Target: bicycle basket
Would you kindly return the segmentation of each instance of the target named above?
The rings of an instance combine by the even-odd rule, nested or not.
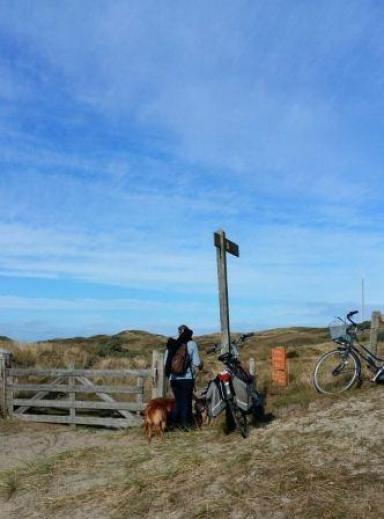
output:
[[[330,323],[329,328],[330,336],[332,340],[344,339],[346,338],[347,326],[345,323],[339,320],[335,320]]]

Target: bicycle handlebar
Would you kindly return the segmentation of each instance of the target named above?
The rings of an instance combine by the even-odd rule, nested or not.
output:
[[[241,334],[235,341],[231,342],[236,346],[241,346],[245,341],[247,339],[255,335],[254,332],[249,332],[251,333]]]
[[[254,332],[250,332],[248,333],[239,335],[239,336],[236,340],[232,341],[231,340],[231,344],[237,347],[242,345],[245,341],[247,339],[255,335],[255,333]],[[207,354],[215,353],[221,350],[221,344],[219,343],[209,347],[206,351]]]
[[[359,313],[356,309],[355,311],[352,311],[348,313],[346,317],[348,321],[354,325],[356,325],[358,324],[354,322],[351,318],[353,316]]]

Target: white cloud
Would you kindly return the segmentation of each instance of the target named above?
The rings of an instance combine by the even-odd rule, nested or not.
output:
[[[148,301],[137,299],[111,299],[79,298],[66,299],[31,297],[21,297],[0,295],[0,309],[11,311],[18,310],[39,311],[46,311],[53,312],[57,311],[74,312],[78,311],[91,313],[97,311],[134,310],[135,312],[160,310],[169,311],[174,305],[170,302],[158,301]]]

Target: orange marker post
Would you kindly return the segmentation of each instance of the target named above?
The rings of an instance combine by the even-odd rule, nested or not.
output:
[[[272,383],[281,386],[288,386],[288,366],[287,353],[284,347],[276,347],[272,349]]]

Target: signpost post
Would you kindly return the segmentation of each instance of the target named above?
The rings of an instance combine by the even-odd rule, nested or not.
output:
[[[219,230],[214,233],[214,244],[216,248],[217,256],[217,267],[219,291],[220,315],[222,342],[222,352],[230,352],[231,345],[230,336],[229,311],[228,292],[227,266],[226,255],[227,252],[239,258],[239,248],[237,244],[227,239],[224,230]]]

